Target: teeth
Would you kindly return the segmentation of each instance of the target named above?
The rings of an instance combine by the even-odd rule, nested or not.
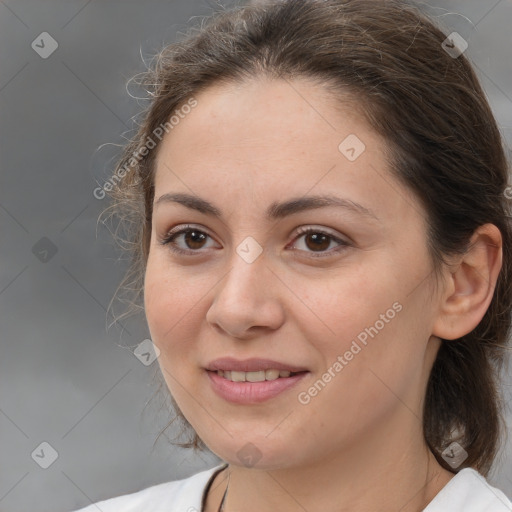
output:
[[[246,380],[246,376],[245,372],[235,371],[231,371],[231,380],[234,382],[243,382]]]
[[[261,382],[267,380],[275,380],[281,377],[285,378],[290,376],[291,372],[286,370],[269,369],[265,370],[255,371],[250,372],[236,371],[229,371],[217,370],[218,375],[234,382]]]
[[[274,380],[280,377],[280,371],[278,370],[273,369],[269,369],[265,371],[265,379],[268,380]]]

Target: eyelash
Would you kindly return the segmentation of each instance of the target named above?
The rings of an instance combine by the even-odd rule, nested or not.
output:
[[[177,247],[174,241],[180,235],[193,231],[197,233],[203,234],[209,237],[210,235],[192,226],[188,226],[188,225],[177,231],[172,231],[167,234],[164,239],[159,242],[162,245],[167,245],[171,251],[178,254],[192,255],[201,251],[198,250],[185,250]],[[342,240],[327,232],[316,228],[299,228],[299,231],[295,240],[304,235],[311,234],[311,233],[324,235],[330,238],[331,240],[341,244],[340,247],[333,250],[325,251],[319,253],[311,252],[311,256],[316,258],[319,257],[325,257],[332,256],[333,253],[337,253],[352,245],[346,241]],[[305,253],[310,251],[301,251]]]

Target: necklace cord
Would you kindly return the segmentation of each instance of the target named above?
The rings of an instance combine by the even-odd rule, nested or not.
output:
[[[230,479],[231,472],[228,472],[228,482],[221,502],[219,506],[218,512],[223,512],[224,510],[224,505],[229,487]]]

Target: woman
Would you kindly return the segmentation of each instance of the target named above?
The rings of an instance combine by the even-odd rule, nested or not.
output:
[[[399,0],[292,0],[237,8],[214,15],[200,31],[164,49],[146,79],[153,100],[138,133],[125,150],[115,173],[122,178],[112,192],[114,211],[130,224],[134,260],[125,282],[143,291],[145,313],[163,376],[180,416],[193,430],[193,447],[208,447],[225,463],[181,481],[165,483],[89,506],[82,511],[302,511],[500,512],[512,510],[508,497],[486,481],[504,432],[498,377],[510,330],[512,243],[507,200],[507,166],[499,131],[483,92],[461,48],[412,7]]]

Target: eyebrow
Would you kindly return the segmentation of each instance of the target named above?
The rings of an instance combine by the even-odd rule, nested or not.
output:
[[[303,211],[332,206],[340,207],[369,218],[380,221],[372,210],[356,202],[346,199],[330,195],[318,195],[293,198],[282,203],[275,202],[270,205],[266,212],[266,219],[271,220],[280,219]],[[223,214],[221,210],[209,202],[197,196],[184,193],[166,193],[159,197],[154,204],[155,208],[160,205],[166,203],[178,203],[188,208],[210,216],[221,218]]]

